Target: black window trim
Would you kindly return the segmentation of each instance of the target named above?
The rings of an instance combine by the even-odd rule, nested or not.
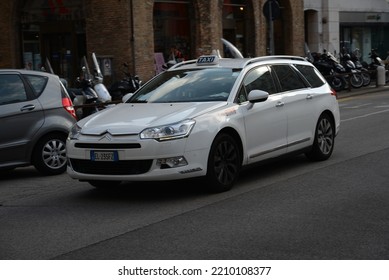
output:
[[[282,94],[283,93],[293,91],[301,90],[301,88],[299,89],[290,90],[286,91],[283,90],[277,74],[273,71],[272,66],[285,65],[289,66],[289,68],[291,68],[293,72],[297,73],[296,74],[301,80],[305,87],[304,88],[304,89],[309,88],[311,87],[309,83],[307,83],[306,79],[302,77],[302,74],[296,69],[292,63],[278,63],[274,64],[269,64],[269,67],[273,76],[273,80],[275,81],[278,86],[278,92]]]

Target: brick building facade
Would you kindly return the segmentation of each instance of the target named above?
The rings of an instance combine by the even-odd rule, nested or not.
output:
[[[21,68],[28,67],[37,68],[47,57],[51,60],[57,73],[71,80],[76,77],[81,57],[85,55],[89,58],[94,51],[101,60],[107,61],[107,81],[121,78],[120,67],[123,62],[128,62],[132,73],[138,74],[144,82],[156,74],[154,53],[162,51],[157,49],[163,47],[167,48],[167,44],[177,44],[172,38],[175,32],[182,34],[174,38],[184,49],[186,59],[194,58],[201,53],[209,53],[213,50],[223,48],[220,38],[224,37],[240,46],[245,56],[254,56],[265,55],[268,51],[268,24],[263,12],[264,0],[189,0],[183,1],[146,0],[2,0],[0,6],[0,68]],[[273,21],[274,28],[275,54],[304,55],[304,15],[303,0],[278,0],[280,11],[280,17]]]

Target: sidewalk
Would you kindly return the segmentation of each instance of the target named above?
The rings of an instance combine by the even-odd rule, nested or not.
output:
[[[389,84],[384,85],[386,86],[381,86],[377,87],[374,80],[372,83],[368,86],[362,87],[357,89],[355,88],[351,88],[351,90],[345,89],[347,90],[338,91],[337,93],[338,99],[346,98],[352,96],[360,95],[365,94],[379,92],[388,91],[389,94]]]

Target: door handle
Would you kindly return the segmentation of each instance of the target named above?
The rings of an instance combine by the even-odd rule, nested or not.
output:
[[[308,94],[306,97],[307,100],[309,100],[313,99],[313,95],[312,94]]]
[[[279,100],[275,106],[278,107],[283,107],[285,105],[284,102],[280,101]]]
[[[30,111],[35,109],[35,105],[29,104],[31,105],[26,105],[21,108],[20,111]]]

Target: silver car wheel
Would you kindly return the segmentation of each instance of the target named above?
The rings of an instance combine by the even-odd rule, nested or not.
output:
[[[63,167],[66,163],[67,160],[66,155],[66,148],[65,143],[58,139],[51,139],[50,141],[46,143],[42,151],[42,157],[45,164],[49,167],[55,169]]]
[[[315,161],[319,161],[326,160],[330,157],[333,151],[335,143],[335,127],[333,119],[329,113],[323,113],[318,120],[315,132],[315,136],[314,141],[310,150],[306,152],[306,156],[310,159]]]
[[[331,122],[326,118],[322,118],[318,126],[317,137],[318,145],[320,150],[324,155],[328,155],[332,150],[333,146],[333,142],[334,136]]]
[[[62,173],[66,171],[67,166],[66,145],[66,134],[56,133],[47,135],[40,140],[35,147],[32,157],[32,162],[37,169],[42,173],[46,175],[57,175]]]

